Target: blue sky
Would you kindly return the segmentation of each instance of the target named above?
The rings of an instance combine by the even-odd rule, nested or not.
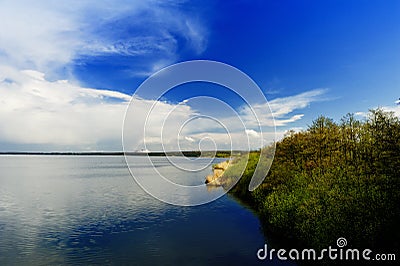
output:
[[[281,137],[285,130],[306,128],[319,114],[338,119],[349,112],[358,113],[360,118],[371,108],[382,107],[400,114],[399,108],[393,102],[400,97],[400,1],[172,1],[74,1],[67,3],[48,1],[6,1],[0,2],[0,96],[0,150],[121,150],[121,127],[126,105],[138,86],[150,75],[164,67],[178,62],[201,59],[219,61],[234,66],[249,75],[263,91],[277,120],[277,135]],[[195,95],[209,95],[233,103],[236,97],[212,85],[190,84],[187,88],[170,94],[165,108],[173,108],[193,91]],[[195,103],[182,111],[190,115],[204,111]],[[196,135],[188,130],[186,140],[196,143],[206,135]],[[212,134],[212,129],[201,123],[203,133]],[[142,147],[139,139],[134,149]],[[216,110],[222,120],[223,111]],[[219,136],[213,135],[218,145]],[[193,143],[186,143],[190,149]],[[220,148],[228,148],[221,143]]]

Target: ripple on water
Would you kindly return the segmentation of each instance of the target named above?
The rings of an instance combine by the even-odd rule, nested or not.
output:
[[[193,208],[172,206],[158,201],[147,195],[131,178],[122,157],[21,157],[8,159],[0,158],[0,168],[2,172],[0,176],[0,265],[17,264],[21,265],[32,264],[54,265],[61,264],[83,265],[92,264],[130,264],[135,263],[139,265],[176,264],[194,264],[203,265],[215,261],[237,266],[241,261],[228,260],[229,253],[245,254],[248,266],[255,259],[254,252],[265,243],[259,228],[258,219],[230,198],[224,197],[217,202]],[[156,158],[155,163],[169,171],[174,171],[163,158]],[[176,180],[187,180],[187,173],[183,175],[175,174]],[[138,159],[137,167],[152,167],[143,163],[142,159]],[[203,251],[211,245],[219,248],[215,250]],[[238,234],[243,238],[237,242]],[[215,260],[219,257],[226,260]]]

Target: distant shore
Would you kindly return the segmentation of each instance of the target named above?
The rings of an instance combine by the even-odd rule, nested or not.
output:
[[[16,152],[10,151],[12,152],[0,152],[0,155],[34,155],[57,156],[61,156],[59,155],[66,156],[122,156],[126,155],[131,156],[173,156],[196,157],[212,157],[225,158],[230,157],[232,153],[241,153],[238,151],[216,151],[218,152],[212,151],[186,151],[178,152],[180,151],[162,152],[124,152],[120,151],[112,152],[102,152],[98,151],[94,152]]]

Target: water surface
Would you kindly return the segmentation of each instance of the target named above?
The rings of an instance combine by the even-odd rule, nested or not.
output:
[[[226,195],[211,203],[195,207],[174,206],[159,201],[146,194],[134,181],[130,175],[123,157],[75,156],[0,156],[0,265],[16,264],[20,265],[79,264],[181,265],[253,265],[266,264],[257,260],[256,251],[265,244],[257,217],[248,209],[231,197]],[[194,175],[173,174],[175,169],[166,163],[165,158],[155,158],[155,165],[174,175],[174,182],[186,184],[198,184],[203,182],[205,174],[210,173],[211,167]],[[147,170],[140,156],[136,157],[138,169]]]

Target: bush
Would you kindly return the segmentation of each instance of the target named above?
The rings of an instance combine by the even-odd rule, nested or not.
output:
[[[249,161],[244,171],[243,176],[231,191],[235,195],[251,203],[260,214],[264,226],[278,234],[308,247],[323,248],[335,244],[337,237],[345,237],[353,247],[399,247],[400,234],[397,227],[400,221],[400,122],[393,114],[377,110],[371,110],[368,119],[364,121],[355,120],[353,115],[346,115],[339,125],[328,118],[320,117],[304,132],[290,132],[276,146],[275,158],[270,171],[263,184],[253,192],[248,192],[248,185],[260,155],[254,153],[249,154]],[[228,169],[230,175],[237,175],[237,169],[233,167]],[[238,165],[243,168],[244,158],[238,158]]]

